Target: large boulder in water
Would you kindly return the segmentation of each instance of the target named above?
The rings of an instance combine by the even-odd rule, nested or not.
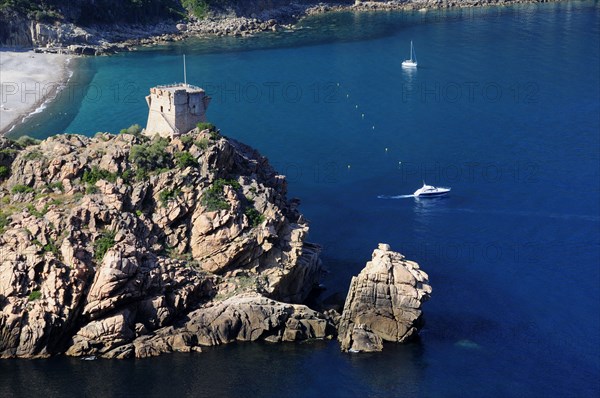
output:
[[[343,351],[381,351],[383,346],[382,341],[403,342],[416,335],[420,325],[422,303],[430,297],[431,287],[428,282],[428,275],[420,269],[416,262],[406,260],[400,253],[392,251],[388,244],[379,244],[379,248],[374,250],[371,261],[367,262],[366,266],[357,277],[353,277],[344,307],[340,323],[338,337]]]

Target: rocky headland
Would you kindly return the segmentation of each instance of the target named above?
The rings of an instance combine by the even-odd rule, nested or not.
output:
[[[284,342],[337,337],[338,323],[343,350],[363,351],[357,344],[357,328],[364,327],[384,340],[403,341],[415,333],[420,319],[420,305],[430,293],[426,275],[414,264],[382,244],[365,270],[353,280],[342,317],[333,310],[318,312],[302,304],[319,280],[322,270],[319,245],[307,242],[308,224],[297,208],[300,201],[286,198],[286,182],[259,153],[246,145],[220,135],[215,129],[194,130],[177,138],[146,138],[135,127],[116,135],[101,132],[93,138],[76,135],[59,135],[40,141],[24,138],[16,142],[0,138],[0,358],[38,358],[61,354],[110,358],[143,358],[169,352],[201,351],[202,347],[244,341]]]
[[[42,357],[63,352],[75,355],[100,355],[106,357],[140,356],[174,349],[172,343],[149,349],[156,342],[147,335],[166,337],[164,328],[189,321],[205,334],[192,341],[190,345],[248,339],[293,340],[311,337],[325,337],[327,320],[306,307],[277,302],[298,303],[304,300],[320,276],[319,246],[307,242],[308,224],[297,210],[298,200],[286,200],[286,183],[257,152],[239,142],[221,137],[216,131],[195,131],[179,138],[150,140],[139,134],[100,134],[93,138],[62,134],[25,147],[4,139],[0,142],[0,254],[0,357]],[[235,323],[227,310],[241,317]],[[254,296],[237,296],[250,291]]]

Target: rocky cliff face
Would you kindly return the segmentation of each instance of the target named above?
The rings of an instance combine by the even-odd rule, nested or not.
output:
[[[100,39],[97,34],[96,30],[92,29],[87,30],[72,23],[49,23],[33,20],[26,16],[14,12],[4,11],[0,11],[0,46],[15,47],[64,47],[77,44],[99,44]]]
[[[177,21],[184,20],[187,12],[181,0],[72,0],[68,2],[53,0],[42,2],[25,2],[0,6],[0,46],[31,47],[66,47],[70,45],[83,45],[98,46],[107,42],[116,42],[175,33]],[[315,2],[311,0],[243,0],[222,0],[216,1],[206,0],[210,7],[210,15],[215,17],[260,15],[263,21],[277,17],[283,20],[295,20],[292,14],[300,12],[308,5]],[[235,24],[224,28],[233,29]],[[273,15],[269,14],[274,10],[279,10]],[[261,30],[265,30],[269,27],[265,26]],[[205,32],[206,28],[198,31]]]
[[[421,306],[430,296],[431,291],[427,274],[420,269],[418,264],[407,260],[399,253],[391,251],[388,244],[380,244],[378,249],[374,250],[371,260],[357,277],[353,276],[340,321],[338,338],[343,351],[382,351],[382,341],[403,342],[415,336],[420,325]]]
[[[17,47],[31,47],[33,43],[31,32],[31,25],[33,23],[24,17],[12,12],[6,12],[4,13],[0,12],[0,38],[0,46]]]
[[[94,138],[62,134],[24,148],[0,139],[0,213],[0,357],[43,357],[61,353],[110,357],[145,357],[163,352],[198,350],[200,346],[243,340],[289,341],[324,336],[331,333],[329,319],[301,305],[283,304],[302,302],[320,276],[319,246],[306,242],[308,224],[296,209],[298,202],[286,200],[286,183],[256,151],[233,140],[224,138],[213,132],[196,130],[169,141],[126,134],[99,134]]]

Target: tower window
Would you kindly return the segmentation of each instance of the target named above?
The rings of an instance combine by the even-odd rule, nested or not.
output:
[[[160,107],[160,111],[162,114],[163,110],[163,106]]]

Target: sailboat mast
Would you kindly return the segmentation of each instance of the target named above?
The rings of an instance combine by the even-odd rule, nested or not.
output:
[[[412,40],[410,42],[410,58],[402,62],[402,67],[405,68],[416,68],[417,64],[416,55],[416,53],[414,49],[414,44]]]
[[[186,63],[185,54],[183,54],[183,58],[184,76],[184,86],[187,87],[187,78]]]

